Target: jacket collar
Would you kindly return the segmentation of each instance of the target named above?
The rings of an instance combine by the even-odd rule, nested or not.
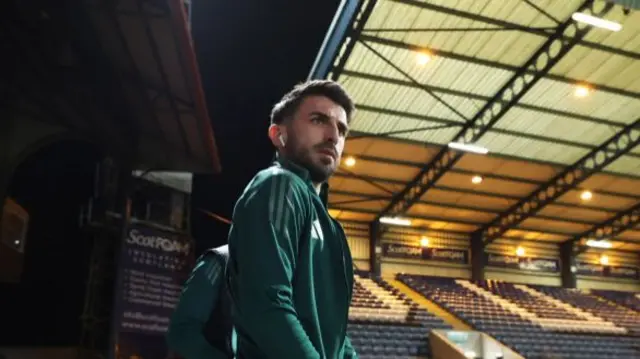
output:
[[[310,178],[308,170],[290,160],[289,160],[278,154],[276,154],[274,164],[275,166],[279,166],[288,170],[292,172],[302,179],[309,187],[315,194],[316,192],[315,188]],[[320,193],[318,195],[325,208],[327,208],[329,187],[328,182],[321,183]]]

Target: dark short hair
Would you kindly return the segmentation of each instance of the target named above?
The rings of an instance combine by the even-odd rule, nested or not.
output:
[[[336,82],[329,80],[311,80],[297,85],[289,92],[283,96],[281,100],[274,106],[271,112],[271,124],[281,124],[286,119],[292,116],[298,109],[301,103],[306,97],[316,95],[326,97],[341,106],[345,110],[348,124],[354,111],[354,105],[352,100],[342,86]]]

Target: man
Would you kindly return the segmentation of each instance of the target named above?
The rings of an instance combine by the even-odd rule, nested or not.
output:
[[[270,168],[260,171],[248,185],[236,204],[229,239],[230,257],[227,268],[229,287],[233,305],[233,320],[238,336],[238,359],[270,358],[275,359],[331,359],[358,358],[346,334],[349,307],[352,295],[353,277],[352,259],[343,229],[328,213],[326,206],[327,181],[336,169],[340,161],[354,104],[344,90],[336,83],[328,81],[311,81],[294,87],[273,109],[268,134],[277,151],[277,160]]]
[[[179,357],[186,359],[228,359],[234,357],[235,337],[232,327],[230,303],[224,273],[228,258],[228,249],[226,245],[208,250],[198,259],[189,279],[185,283],[179,302],[172,316],[167,336],[167,343],[170,350]]]

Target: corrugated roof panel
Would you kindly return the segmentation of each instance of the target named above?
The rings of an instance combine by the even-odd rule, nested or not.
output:
[[[554,204],[549,204],[540,210],[536,215],[549,216],[577,220],[588,221],[596,223],[600,223],[605,221],[611,217],[610,212],[599,211],[583,208],[572,208],[570,209],[565,206],[561,206]]]
[[[449,218],[454,222],[459,221],[485,223],[496,217],[494,214],[470,210],[454,209],[443,206],[440,206],[418,203],[411,207],[407,214],[410,216],[431,216]]]
[[[418,168],[391,164],[385,164],[378,162],[369,161],[362,159],[360,159],[351,171],[359,175],[363,175],[372,177],[399,180],[407,182],[414,178],[417,174],[419,170]]]
[[[540,136],[574,142],[594,147],[604,142],[615,134],[621,128],[613,128],[609,125],[590,122],[588,121],[532,111],[514,107],[507,112],[503,118],[494,125],[494,128],[502,129]]]
[[[481,184],[477,185],[473,184],[471,181],[472,176],[460,174],[459,173],[447,172],[435,183],[438,185],[457,188],[467,189],[473,191],[481,188],[483,191],[512,196],[525,196],[533,191],[538,186],[534,185],[501,180],[497,179],[485,178]]]
[[[443,189],[433,188],[425,193],[421,199],[427,201],[434,201],[442,203],[447,203],[471,206],[479,208],[485,208],[491,210],[505,210],[515,203],[515,201],[502,198],[485,196],[480,194],[476,195],[458,192],[449,191]]]
[[[426,163],[437,154],[440,148],[436,146],[418,146],[413,144],[396,141],[385,138],[352,138],[347,138],[344,153],[355,156],[364,155],[378,157],[393,160],[406,161],[420,163]]]
[[[546,79],[541,79],[532,89],[523,96],[520,102],[579,114],[608,119],[623,124],[628,124],[636,120],[640,111],[640,101],[629,97],[600,91],[591,92],[587,97],[579,98],[574,95],[575,87],[557,81]]]
[[[446,104],[444,104],[427,92],[421,89],[385,83],[364,79],[344,76],[343,85],[357,104],[381,107],[391,110],[407,112],[462,122],[476,114],[482,106],[482,102],[465,97],[447,94],[439,94],[439,98]],[[464,118],[460,117],[456,112],[460,113]]]
[[[603,170],[616,173],[626,174],[634,176],[640,176],[640,160],[636,157],[622,156],[612,163]]]
[[[354,46],[351,54],[345,64],[345,70],[347,70],[371,74],[378,74],[393,79],[406,80],[406,76],[397,71],[374,54],[359,42],[357,42]],[[340,76],[339,81],[342,82],[345,76]]]
[[[566,235],[551,234],[540,232],[532,230],[527,230],[519,228],[507,230],[504,235],[505,238],[512,237],[520,238],[530,240],[534,240],[556,242],[561,242],[566,240],[570,237]]]
[[[638,244],[640,245],[640,231],[638,230],[629,230],[625,231],[615,238],[623,238],[639,242]]]
[[[638,201],[632,198],[631,198],[600,194],[592,196],[594,197],[586,203],[592,206],[606,208],[620,211],[629,208]],[[558,202],[569,203],[580,205],[585,202],[582,201],[580,197],[581,191],[575,190],[571,190],[558,198]]]
[[[496,134],[492,132],[487,132],[477,143],[488,148],[491,152],[542,161],[567,165],[572,164],[589,152],[589,150],[558,144],[550,145],[548,142],[522,138],[504,134]]]
[[[466,32],[379,32],[377,36],[411,43],[421,46],[429,46],[437,49],[475,56],[486,59],[495,60],[500,59],[507,62],[517,64],[523,63],[540,45],[545,39],[539,36],[511,31],[489,32]],[[382,11],[394,11],[392,16],[386,16],[384,22],[377,18],[372,22],[368,22],[367,28],[461,28],[465,27],[486,28],[492,26],[478,21],[474,21],[432,10],[401,4],[389,5],[385,0],[373,16],[383,16]],[[486,16],[502,18],[509,21],[531,26],[548,26],[552,22],[525,3],[515,2],[494,2],[490,3],[463,1],[456,4],[448,0],[440,4],[429,2],[447,8],[452,8],[476,14],[482,13]]]
[[[542,219],[534,217],[529,217],[529,218],[520,223],[518,226],[522,228],[526,228],[536,230],[543,232],[547,231],[574,234],[579,234],[591,229],[592,225],[574,223],[568,222],[551,220],[547,219]]]
[[[539,164],[493,157],[490,155],[480,155],[467,153],[457,162],[455,167],[473,171],[490,172],[496,175],[502,175],[517,178],[536,180],[545,182],[554,176],[558,173],[558,169],[550,165]]]
[[[374,200],[365,198],[365,197],[354,195],[337,194],[334,192],[329,193],[329,206],[333,208],[339,207],[348,208],[359,208],[373,210],[379,210],[387,204],[387,202],[382,200]]]
[[[388,196],[393,192],[401,190],[399,186],[377,181],[372,183],[356,178],[346,178],[335,175],[330,179],[329,184],[330,190],[358,193],[367,195]]]
[[[431,220],[422,219],[410,218],[413,226],[422,227],[432,229],[448,230],[466,232],[472,232],[478,229],[480,225],[475,225],[459,223],[453,223],[445,221],[441,221]]]
[[[571,78],[577,79],[586,84],[593,84],[597,87],[598,83],[612,87],[640,93],[640,84],[638,72],[640,71],[640,64],[638,61],[628,57],[618,55],[614,55],[608,52],[593,49],[582,46],[576,46],[569,54],[562,59],[552,68],[551,73],[565,76]]]
[[[619,193],[625,193],[640,196],[640,186],[636,180],[612,176],[604,174],[596,174],[581,183],[581,187],[591,189],[596,191],[601,189]]]
[[[441,87],[487,96],[492,96],[513,74],[509,71],[503,70],[453,59],[434,56],[427,64],[421,65],[417,62],[419,53],[412,51],[373,43],[369,45],[416,81],[422,84]],[[357,50],[358,61],[354,60],[352,66],[349,60],[345,69],[411,81],[387,63],[373,52],[359,43],[353,48]]]
[[[421,131],[393,134],[389,137],[402,138],[417,141],[444,144],[451,140],[460,129],[456,127],[440,129],[426,129],[440,125],[436,123],[388,115],[359,112],[354,117],[351,124],[351,130],[356,131],[377,134],[387,133],[399,131],[419,129]]]
[[[374,214],[355,212],[354,211],[338,210],[329,208],[329,214],[333,217],[338,220],[351,221],[372,221],[375,216]]]

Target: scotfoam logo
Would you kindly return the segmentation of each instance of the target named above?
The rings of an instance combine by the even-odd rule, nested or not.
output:
[[[182,243],[179,241],[152,235],[145,235],[141,233],[136,229],[132,229],[129,233],[127,240],[127,243],[149,248],[158,249],[167,252],[178,252],[186,255],[189,253],[190,247],[188,243]]]

